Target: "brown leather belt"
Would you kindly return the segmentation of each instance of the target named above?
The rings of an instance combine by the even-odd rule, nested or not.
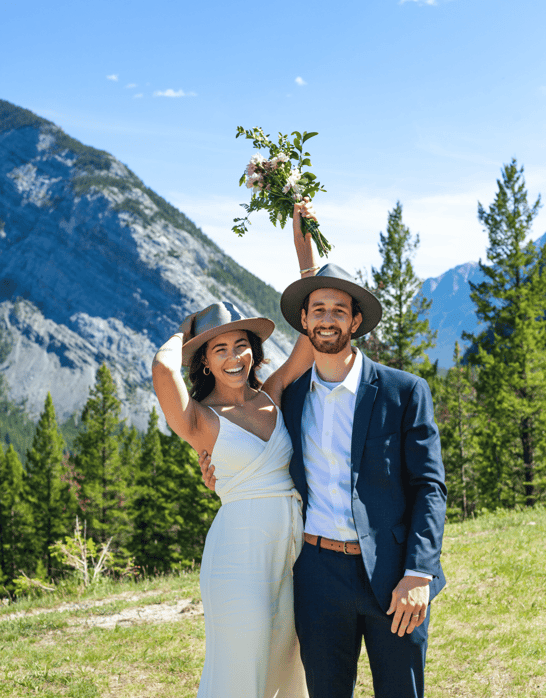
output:
[[[342,552],[348,555],[359,555],[361,552],[360,544],[333,540],[328,538],[320,537],[320,546],[322,548],[338,552]],[[304,533],[304,540],[312,545],[316,546],[320,536]]]

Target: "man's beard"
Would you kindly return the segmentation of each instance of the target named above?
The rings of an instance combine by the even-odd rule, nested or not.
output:
[[[341,331],[333,330],[339,332],[334,342],[331,338],[326,340],[322,338],[318,335],[318,332],[327,328],[316,328],[311,332],[308,331],[308,336],[313,346],[318,352],[328,354],[337,354],[344,350],[348,343],[350,343],[351,337],[350,332],[345,334]]]

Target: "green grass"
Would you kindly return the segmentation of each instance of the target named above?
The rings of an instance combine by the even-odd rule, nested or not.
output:
[[[108,581],[77,595],[69,586],[62,593],[37,599],[26,599],[8,607],[0,607],[0,697],[16,698],[29,696],[83,698],[143,698],[149,696],[188,698],[196,695],[205,652],[204,621],[202,616],[181,616],[173,622],[118,625],[111,629],[91,626],[93,616],[107,616],[128,608],[160,603],[173,603],[178,599],[199,599],[198,571],[122,584]],[[446,527],[443,558],[448,585],[433,603],[427,669],[427,698],[533,698],[546,696],[546,589],[545,560],[546,508],[515,512],[500,512]],[[356,698],[371,698],[373,694],[365,653],[361,656]],[[105,605],[92,607],[93,601],[105,601]],[[77,603],[77,608],[65,609],[69,603]],[[25,615],[13,618],[15,610]]]

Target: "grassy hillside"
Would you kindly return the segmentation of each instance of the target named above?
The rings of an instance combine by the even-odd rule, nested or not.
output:
[[[67,591],[43,599],[25,600],[10,606],[0,606],[0,696],[15,698],[26,696],[85,698],[193,697],[196,693],[205,650],[204,621],[200,613],[198,575],[196,571],[182,575],[124,584],[106,583],[80,595]],[[544,543],[546,531],[546,508],[516,512],[503,512],[446,528],[443,560],[449,584],[433,604],[427,674],[427,698],[536,698],[546,695],[546,577],[544,573]],[[356,698],[369,698],[373,695],[366,657],[362,654]]]

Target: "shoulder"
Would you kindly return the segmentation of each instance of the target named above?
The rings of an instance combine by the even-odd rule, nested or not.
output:
[[[420,376],[375,362],[363,355],[364,362],[363,367],[362,380],[365,382],[375,383],[379,390],[395,391],[401,394],[430,394],[430,390],[427,381]]]
[[[286,387],[282,393],[281,400],[281,405],[283,412],[288,409],[291,405],[295,404],[295,400],[297,396],[308,391],[310,383],[310,378],[312,369],[309,369],[301,376]]]

